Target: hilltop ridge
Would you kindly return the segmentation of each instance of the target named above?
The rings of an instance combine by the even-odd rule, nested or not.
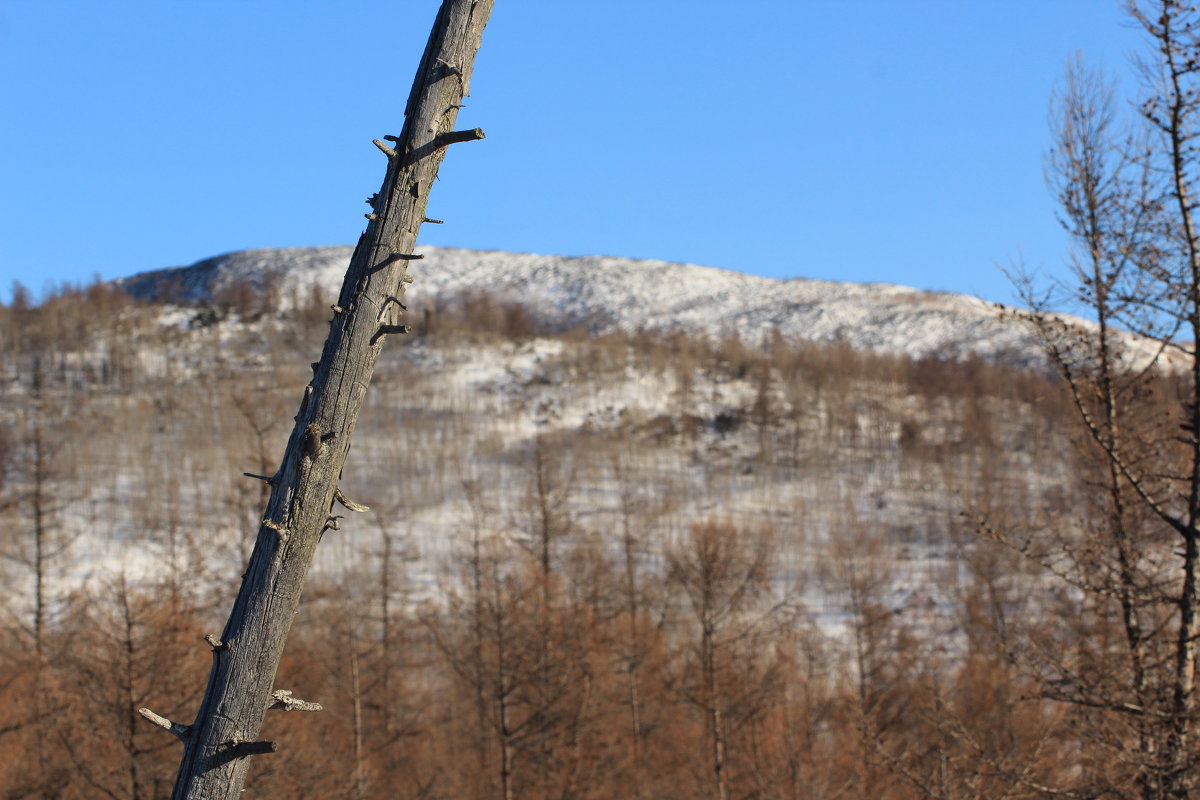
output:
[[[785,336],[821,342],[841,341],[852,347],[920,356],[959,357],[971,353],[1022,364],[1038,363],[1041,352],[1026,327],[1001,318],[1000,307],[976,298],[882,283],[861,284],[796,278],[783,280],[697,265],[602,256],[556,256],[422,246],[423,259],[409,268],[416,281],[407,293],[413,307],[472,291],[486,291],[501,300],[521,303],[547,322],[569,325],[585,324],[597,332],[614,329],[730,333],[754,342],[776,330]],[[353,248],[346,246],[245,250],[204,259],[190,266],[151,271],[116,282],[133,296],[145,299],[168,296],[180,302],[203,303],[223,288],[241,282],[262,286],[269,277],[279,283],[282,301],[306,295],[314,284],[332,295],[337,291]]]

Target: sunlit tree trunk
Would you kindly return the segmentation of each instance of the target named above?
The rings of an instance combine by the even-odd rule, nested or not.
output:
[[[275,743],[257,741],[267,707],[276,702],[274,677],[317,544],[332,522],[331,511],[335,499],[346,500],[337,485],[350,445],[351,435],[383,344],[389,336],[403,334],[404,291],[417,234],[425,218],[425,203],[448,145],[482,138],[482,131],[453,132],[492,4],[491,0],[444,0],[436,19],[405,110],[405,125],[400,135],[375,141],[389,164],[381,189],[372,199],[368,226],[355,249],[337,302],[323,354],[306,389],[280,467],[273,476],[263,476],[273,489],[238,596],[220,639],[212,636],[213,666],[205,696],[193,723],[184,727],[146,711],[146,717],[183,740],[184,753],[174,794],[175,800],[233,800],[240,796],[252,755],[274,752]],[[371,79],[376,84],[383,82],[382,72]]]

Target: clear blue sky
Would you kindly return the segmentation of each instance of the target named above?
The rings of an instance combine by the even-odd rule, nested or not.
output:
[[[610,0],[497,0],[459,127],[483,127],[488,140],[451,149],[428,210],[448,224],[424,227],[422,243],[569,255],[602,254],[691,262],[770,276],[889,282],[1008,300],[1012,293],[997,267],[1018,259],[1053,271],[1067,249],[1042,174],[1048,97],[1074,51],[1121,74],[1123,87],[1134,88],[1127,61],[1143,42],[1112,0]],[[370,139],[398,131],[412,75],[438,4],[435,0],[394,2],[87,0],[2,0],[0,9],[0,298],[17,278],[37,290],[47,282],[111,278],[245,248],[353,243],[365,224],[363,199],[378,189],[384,165]]]

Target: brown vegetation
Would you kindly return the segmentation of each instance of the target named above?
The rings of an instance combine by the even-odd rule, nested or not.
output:
[[[1069,451],[1070,397],[1048,378],[979,361],[919,360],[774,338],[760,343],[632,333],[597,337],[533,326],[528,315],[478,297],[440,309],[429,328],[381,365],[345,480],[376,516],[328,533],[277,682],[326,707],[322,715],[276,715],[265,733],[281,745],[250,778],[248,793],[301,798],[783,797],[1033,797],[1039,786],[1084,786],[1096,770],[1114,770],[1068,709],[1037,696],[1029,675],[996,644],[995,631],[1032,613],[1056,615],[1020,635],[1033,638],[1080,623],[1070,599],[967,531],[958,496],[1002,504],[1079,498],[1089,487],[1040,464]],[[316,349],[309,313],[181,330],[156,324],[157,309],[114,297],[95,307],[95,286],[0,310],[7,398],[3,552],[9,557],[0,702],[0,785],[8,797],[161,797],[178,757],[175,741],[136,717],[142,704],[187,720],[209,662],[201,637],[213,630],[242,564],[261,488],[241,472],[268,473],[286,427],[272,423],[308,380],[294,352]],[[448,376],[483,346],[512,361],[517,394],[455,388]],[[575,401],[648,381],[667,387],[663,395],[566,425],[554,416]],[[33,558],[38,531],[55,542],[52,559]],[[85,344],[65,321],[85,317],[94,336]],[[513,418],[539,421],[532,436],[503,428]],[[540,353],[530,374],[517,368],[531,352]]]

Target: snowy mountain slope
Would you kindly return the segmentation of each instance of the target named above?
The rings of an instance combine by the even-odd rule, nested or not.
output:
[[[1000,318],[998,307],[974,298],[880,283],[862,284],[799,279],[779,280],[701,266],[597,256],[571,257],[427,247],[419,249],[426,258],[409,266],[415,281],[408,294],[414,304],[471,290],[486,290],[501,299],[520,302],[542,317],[568,323],[586,322],[599,330],[614,326],[624,329],[683,330],[719,334],[735,330],[744,338],[756,342],[776,328],[784,335],[818,341],[843,341],[853,347],[923,356],[957,357],[970,352],[1034,364],[1040,351],[1024,326]],[[315,283],[332,298],[338,291],[352,247],[331,247],[249,250],[206,259],[193,265],[144,273],[118,282],[139,298],[168,295],[184,302],[204,301],[225,286],[241,281],[259,284],[273,274],[282,286],[282,299],[304,296]]]
[[[897,585],[933,598],[957,571],[954,543],[965,534],[960,511],[977,496],[1018,509],[1073,496],[1069,439],[1049,402],[937,379],[964,370],[929,364],[931,371],[877,370],[872,359],[838,349],[764,372],[736,368],[716,349],[680,357],[652,337],[618,338],[454,335],[449,319],[444,336],[415,336],[386,351],[374,377],[342,484],[349,494],[383,513],[346,522],[358,532],[321,558],[317,570],[365,562],[381,530],[404,537],[423,558],[411,574],[427,591],[438,585],[481,507],[488,509],[494,534],[520,540],[534,444],[543,438],[567,453],[572,515],[599,538],[621,525],[625,492],[635,488],[662,505],[661,516],[643,519],[649,560],[661,557],[660,545],[709,517],[776,529],[787,571],[808,576],[845,538],[869,529],[885,540]],[[197,309],[177,306],[148,319],[132,345],[123,332],[109,338],[129,352],[98,346],[59,361],[56,375],[70,393],[105,375],[113,382],[71,397],[64,407],[87,404],[87,436],[73,437],[81,452],[70,479],[85,489],[60,522],[75,543],[63,576],[149,575],[162,548],[193,536],[239,570],[260,517],[262,487],[244,473],[269,474],[323,334],[351,247],[243,251],[120,281],[130,294],[204,304],[240,283],[274,284],[282,303],[308,303],[319,286],[318,314],[273,318],[229,313],[213,324],[189,325]],[[843,341],[850,346],[926,355],[974,352],[1033,361],[1038,350],[1027,330],[982,301],[888,285],[774,280],[704,267],[600,257],[576,258],[425,248],[426,259],[411,264],[410,307],[465,291],[488,291],[544,316],[604,326],[738,333],[751,343],[776,328],[788,338]],[[840,606],[813,580],[805,601],[836,626]],[[15,416],[31,358],[13,355],[7,364]],[[164,464],[187,477],[163,489]],[[467,496],[464,478],[483,488],[475,501]]]

